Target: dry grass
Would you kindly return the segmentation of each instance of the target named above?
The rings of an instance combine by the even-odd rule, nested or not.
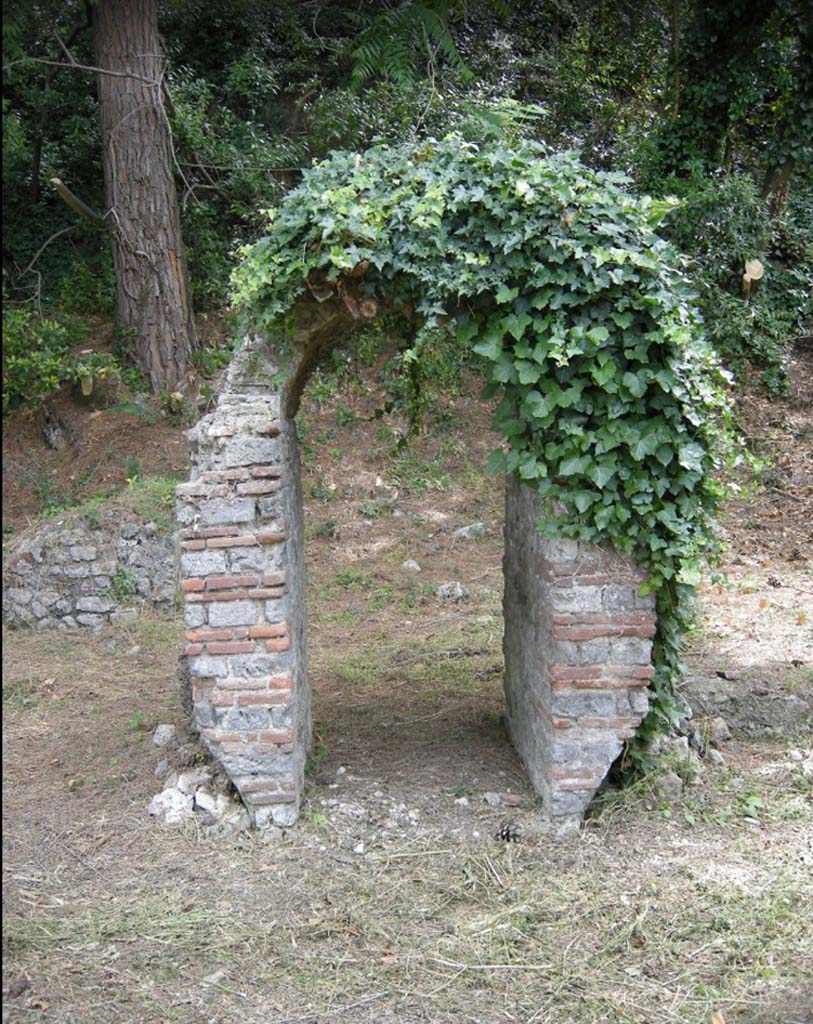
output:
[[[727,745],[725,768],[711,769],[673,805],[663,804],[651,783],[605,797],[579,837],[555,841],[541,828],[530,789],[500,725],[500,494],[470,469],[491,446],[485,410],[462,399],[452,436],[422,438],[413,461],[394,465],[366,427],[335,425],[328,410],[310,411],[309,501],[313,696],[319,743],[301,823],[283,836],[206,837],[195,829],[160,829],[147,818],[146,805],[158,786],[150,732],[160,720],[183,725],[173,677],[181,623],[145,616],[125,632],[8,634],[4,648],[4,986],[25,975],[31,987],[5,1002],[3,1021],[37,1024],[508,1024],[709,1024],[715,1011],[729,1024],[810,1024],[813,1001],[813,806],[810,779],[783,739]],[[725,631],[727,669],[741,654],[772,668],[765,685],[786,686],[786,645],[810,661],[795,595],[810,589],[810,578],[797,559],[783,568],[769,611],[707,592],[707,618],[698,630],[696,657],[713,673]],[[389,474],[401,482],[400,519],[368,504],[370,480]],[[459,578],[471,592],[463,605],[440,605],[429,584]],[[489,528],[483,541],[453,544],[452,529],[479,519]],[[492,838],[507,815],[519,826],[522,841],[508,845]],[[748,561],[731,569],[735,580],[778,569]],[[511,808],[484,803],[486,792],[512,793]],[[774,619],[785,616],[775,644],[765,647]],[[399,570],[406,557],[422,564],[417,577]],[[765,611],[758,636],[748,636],[759,611]]]
[[[575,839],[554,841],[542,832],[518,768],[496,725],[459,739],[457,774],[444,750],[391,737],[363,757],[358,747],[367,727],[345,716],[345,746],[328,736],[324,762],[310,781],[308,804],[300,826],[281,837],[207,838],[194,830],[161,830],[144,815],[156,759],[146,729],[174,710],[169,677],[178,624],[144,618],[127,635],[7,635],[7,741],[4,752],[4,982],[26,975],[32,987],[9,1004],[11,1021],[110,1022],[410,1022],[618,1022],[660,1024],[706,1022],[715,1009],[739,1024],[809,1021],[813,941],[812,825],[809,783],[779,743],[734,747],[727,766],[672,807],[661,807],[649,788],[606,798],[601,814]],[[478,687],[464,699],[464,680],[482,660],[486,636],[466,651],[454,616],[445,626],[434,623],[433,651],[458,652],[440,664],[459,673],[439,688],[416,674],[408,688],[416,718],[427,705],[447,724],[476,711]],[[505,810],[481,802],[482,791],[508,789],[521,799],[510,812],[524,836],[517,844],[492,839]],[[374,697],[390,720],[401,706],[397,685]],[[391,818],[398,801],[417,812],[415,819]],[[354,684],[360,700],[371,690],[366,675]],[[391,655],[381,650],[385,680],[391,676]],[[349,651],[348,679],[357,668],[357,652]],[[460,791],[469,792],[469,809],[454,803]]]

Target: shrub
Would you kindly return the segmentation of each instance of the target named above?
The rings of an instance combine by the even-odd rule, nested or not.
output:
[[[809,282],[813,268],[812,248],[804,243],[804,218],[810,214],[804,203],[780,221],[772,222],[750,175],[735,174],[666,182],[665,187],[676,187],[684,199],[665,227],[664,232],[690,259],[690,273],[697,291],[707,334],[723,360],[738,374],[747,364],[763,370],[763,385],[769,393],[782,394],[787,388],[786,356],[788,340],[801,329],[801,321],[810,314]],[[765,267],[765,275],[757,292],[747,301],[741,294],[740,285],[745,259],[759,259]]]
[[[88,349],[75,351],[75,347],[85,339],[88,325],[79,320],[63,314],[50,318],[38,318],[22,306],[3,310],[3,413],[24,404],[38,402],[65,383],[71,383],[80,387],[84,395],[89,396],[99,382],[115,386],[122,382],[134,387],[139,385],[139,375],[131,370],[123,370],[119,360],[113,355]]]
[[[70,350],[85,338],[86,326],[71,317],[38,318],[25,308],[3,309],[3,389],[2,393],[3,413],[24,403],[39,400],[71,378],[73,362]]]

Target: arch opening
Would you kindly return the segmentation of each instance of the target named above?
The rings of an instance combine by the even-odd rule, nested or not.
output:
[[[311,697],[308,677],[303,505],[295,416],[305,384],[322,351],[346,338],[357,322],[341,303],[304,306],[293,346],[276,347],[261,335],[247,338],[226,373],[215,408],[190,431],[191,479],[177,488],[181,583],[185,599],[185,666],[193,724],[206,747],[232,780],[257,827],[293,825],[303,797],[305,765],[312,745]],[[628,558],[576,541],[544,539],[537,527],[542,504],[531,488],[509,477],[506,492],[504,575],[504,685],[508,733],[547,816],[560,830],[576,826],[625,742],[647,712],[647,686],[652,676],[651,639],[655,629],[654,598],[639,596],[644,573]]]

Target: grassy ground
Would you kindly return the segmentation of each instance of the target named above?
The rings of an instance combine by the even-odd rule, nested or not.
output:
[[[392,437],[366,418],[368,399],[359,391],[311,404],[304,421],[315,745],[302,821],[284,834],[210,838],[193,828],[161,829],[146,816],[147,802],[160,787],[151,732],[160,721],[183,723],[173,677],[182,624],[146,615],[124,631],[7,633],[3,653],[4,1022],[79,1024],[203,1024],[470,1024],[809,1024],[813,1019],[813,741],[805,732],[726,743],[724,765],[708,768],[672,802],[659,795],[657,777],[623,794],[607,792],[579,836],[557,841],[547,835],[501,722],[501,495],[480,469],[491,446],[487,409],[462,395],[407,454],[392,452]],[[811,689],[809,517],[772,518],[760,497],[745,496],[727,524],[732,551],[728,589],[708,585],[691,643],[695,669],[756,673],[772,691],[800,693]],[[439,602],[434,586],[459,579],[469,594],[460,604]],[[456,541],[453,530],[476,520],[486,524],[483,539]],[[515,844],[494,838],[506,820],[520,832]],[[795,466],[810,465],[809,451],[801,445]],[[400,568],[406,558],[421,564],[418,574]]]

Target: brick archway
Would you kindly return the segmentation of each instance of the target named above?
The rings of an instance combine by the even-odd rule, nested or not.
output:
[[[185,597],[186,663],[194,725],[208,749],[231,778],[258,827],[292,825],[299,813],[311,736],[303,556],[303,510],[295,416],[304,385],[322,350],[353,329],[355,321],[343,304],[333,301],[322,307],[311,301],[297,309],[293,362],[285,364],[279,351],[262,337],[248,338],[228,369],[215,407],[189,432],[192,466],[189,482],[177,486],[181,587]],[[641,569],[613,553],[574,542],[545,540],[536,528],[541,506],[531,489],[511,479],[506,492],[504,681],[509,732],[547,817],[563,829],[576,826],[621,748],[646,714],[652,638],[655,630],[654,597],[640,597]]]

